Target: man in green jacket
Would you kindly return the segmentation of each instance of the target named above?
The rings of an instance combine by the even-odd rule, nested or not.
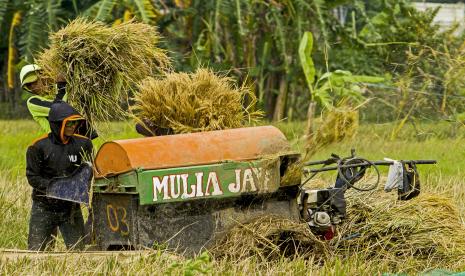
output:
[[[57,92],[54,99],[39,96],[44,94],[46,87],[42,80],[40,75],[42,70],[40,66],[36,64],[30,64],[22,67],[20,74],[21,88],[35,95],[27,99],[27,107],[33,118],[37,122],[38,122],[43,132],[48,134],[50,131],[50,126],[48,120],[50,109],[53,102],[60,101],[67,101],[67,97],[66,88],[67,84],[63,75],[57,76],[56,80]],[[75,133],[86,136],[91,139],[94,139],[98,137],[96,131],[91,128],[86,121]]]
[[[66,82],[64,77],[60,76],[56,78],[57,88],[57,93],[55,99],[51,99],[38,95],[44,94],[45,85],[43,83],[40,78],[42,68],[36,64],[30,64],[25,66],[21,69],[20,76],[21,85],[23,89],[35,95],[27,99],[27,106],[34,120],[39,123],[42,130],[46,133],[50,133],[50,128],[48,120],[48,117],[51,105],[54,100],[62,100],[66,101],[67,96],[66,93]]]

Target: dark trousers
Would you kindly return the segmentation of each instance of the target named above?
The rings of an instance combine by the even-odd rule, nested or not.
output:
[[[62,235],[67,248],[72,249],[80,250],[84,249],[84,225],[82,213],[79,204],[71,203],[63,208],[52,206],[37,200],[33,200],[29,225],[28,250],[43,251],[48,247],[53,247],[53,234],[56,234],[56,228],[58,227]]]

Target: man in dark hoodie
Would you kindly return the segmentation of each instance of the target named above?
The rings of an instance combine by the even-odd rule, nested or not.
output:
[[[85,124],[85,119],[68,104],[62,101],[52,103],[48,119],[51,132],[35,140],[27,151],[27,162],[26,175],[29,183],[33,188],[32,199],[33,199],[29,229],[28,246],[29,250],[45,250],[48,245],[53,243],[53,237],[54,229],[59,228],[68,249],[83,249],[84,227],[83,218],[79,204],[63,200],[46,197],[47,190],[56,178],[72,175],[82,162],[84,158],[92,156],[92,143],[88,138],[75,133],[80,124]]]

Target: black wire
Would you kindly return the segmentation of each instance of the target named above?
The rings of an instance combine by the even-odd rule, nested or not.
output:
[[[364,158],[355,157],[348,159],[340,159],[337,163],[337,167],[338,175],[340,175],[342,180],[346,183],[347,187],[351,187],[360,192],[368,192],[376,189],[380,181],[380,173],[378,167],[372,162]],[[362,167],[369,167],[369,166],[374,168],[377,174],[377,179],[375,183],[370,187],[365,189],[357,187],[348,180],[342,172],[342,166],[348,162],[354,161],[354,160],[362,162],[358,162],[362,164],[365,162],[369,164]],[[315,211],[319,211],[325,204],[331,201],[333,197],[335,197],[337,193],[333,193],[330,197],[323,202]],[[302,190],[303,185],[313,178],[319,172],[315,172],[301,184],[299,188]],[[354,179],[359,176],[357,174],[352,178]],[[327,165],[325,164],[320,168],[323,168]],[[339,189],[345,189],[344,188]]]
[[[337,166],[338,175],[339,175],[341,179],[345,182],[347,186],[353,188],[358,191],[365,192],[371,191],[376,189],[380,181],[380,173],[378,167],[372,162],[367,159],[358,157],[356,158],[352,158],[347,160],[341,159],[343,160],[338,161]],[[367,188],[360,188],[355,186],[355,183],[352,184],[346,177],[341,167],[346,164],[351,162],[353,161],[357,161],[357,163],[351,163],[354,164],[361,163],[362,165],[365,161],[368,165],[362,167],[373,167],[375,170],[377,175],[377,179],[372,186],[370,186]],[[360,172],[356,174],[351,178],[354,179],[359,176]]]

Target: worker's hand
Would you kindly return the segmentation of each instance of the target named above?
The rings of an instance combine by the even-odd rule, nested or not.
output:
[[[56,81],[57,89],[57,93],[54,102],[63,100],[64,97],[66,93],[66,79],[64,74],[61,73],[57,75],[55,81]]]
[[[66,82],[66,79],[64,74],[60,73],[56,76],[56,83],[61,83]]]

